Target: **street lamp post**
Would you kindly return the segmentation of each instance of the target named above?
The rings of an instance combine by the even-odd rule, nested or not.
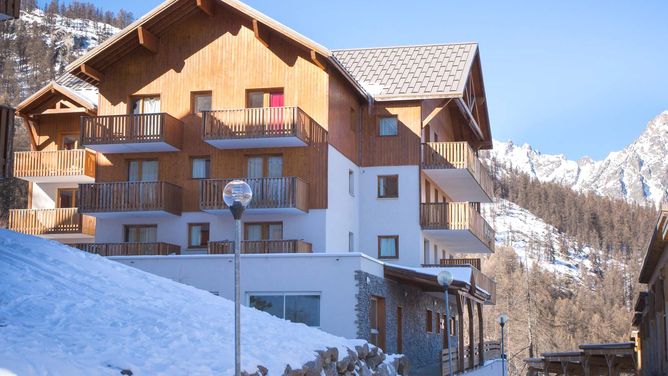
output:
[[[449,296],[448,289],[453,280],[452,274],[448,270],[444,270],[439,272],[437,276],[437,280],[440,285],[444,287],[445,303],[446,311],[445,330],[445,334],[447,339],[449,367],[449,372],[450,376],[454,375],[453,374],[452,360],[451,347],[450,329]]]
[[[241,302],[240,291],[240,264],[241,242],[241,217],[246,207],[250,202],[252,198],[252,191],[250,187],[246,182],[239,180],[234,180],[226,185],[223,190],[223,199],[225,203],[230,209],[235,221],[235,241],[234,245],[235,251],[234,265],[235,271],[235,375],[240,376],[241,372],[240,355],[241,357],[240,344],[240,329],[241,325],[240,316],[240,306]]]
[[[505,325],[508,320],[508,316],[504,313],[503,313],[498,316],[497,321],[500,325],[501,329],[501,347],[502,369],[502,375],[505,376],[505,362],[506,354],[505,356],[504,337],[504,329]]]

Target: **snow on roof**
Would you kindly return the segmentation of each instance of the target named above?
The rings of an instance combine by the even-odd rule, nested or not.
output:
[[[398,265],[394,264],[386,263],[386,265],[396,268],[407,270],[426,275],[437,277],[440,272],[444,270],[449,271],[452,275],[454,281],[458,281],[466,284],[470,284],[471,280],[471,275],[472,271],[470,266],[466,265],[466,266],[437,267],[411,267]]]
[[[233,302],[204,291],[144,272],[99,256],[82,252],[53,241],[0,229],[0,338],[0,374],[5,370],[18,374],[105,374],[118,375],[122,369],[130,369],[136,374],[215,374],[228,375],[234,372],[233,353],[234,309]],[[338,346],[340,353],[364,342],[333,336],[317,329],[279,319],[258,310],[242,307],[242,369],[254,372],[258,364],[267,367],[270,374],[282,374],[288,362],[294,369],[315,358],[315,350]]]
[[[55,79],[56,83],[68,89],[84,99],[93,107],[97,108],[98,102],[98,88],[88,83],[69,73],[65,73]]]

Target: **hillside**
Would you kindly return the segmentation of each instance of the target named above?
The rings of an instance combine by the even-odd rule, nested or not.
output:
[[[612,152],[603,160],[595,161],[586,157],[576,161],[567,159],[562,155],[543,154],[528,145],[519,146],[509,142],[494,142],[494,150],[485,154],[485,160],[494,170],[496,174],[509,175],[513,170],[522,172],[542,182],[554,182],[581,192],[588,192],[641,204],[656,205],[668,199],[668,158],[664,158],[668,153],[668,110],[650,120],[645,130],[636,140],[620,151]]]
[[[218,296],[41,238],[0,230],[0,308],[0,375],[6,369],[19,375],[44,375],[48,374],[73,375],[120,375],[122,370],[139,375],[234,374],[234,306],[232,302]],[[336,359],[328,352],[330,360],[342,360],[354,346],[366,345],[364,341],[340,338],[302,324],[295,324],[254,309],[242,307],[242,369],[255,373],[260,365],[266,367],[271,375],[281,375],[288,364],[296,370],[320,356],[316,351],[326,351],[328,347],[338,349]],[[389,355],[379,368],[388,374],[396,374],[392,364],[399,364]],[[372,372],[363,363],[358,362],[358,372]]]

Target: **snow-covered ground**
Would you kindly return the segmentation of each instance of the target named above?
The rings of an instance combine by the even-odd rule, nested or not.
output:
[[[203,291],[44,239],[0,229],[0,374],[37,375],[120,375],[122,370],[131,370],[134,375],[229,375],[234,373],[233,340],[234,322],[232,302]],[[267,367],[270,375],[282,374],[287,363],[295,370],[316,357],[316,351],[336,346],[341,354],[347,354],[347,349],[365,343],[360,340],[349,340],[331,335],[317,329],[279,319],[258,310],[242,307],[242,369],[256,372],[258,364]]]

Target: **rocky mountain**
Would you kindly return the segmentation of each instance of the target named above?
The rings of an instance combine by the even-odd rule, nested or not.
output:
[[[624,199],[629,202],[648,205],[657,205],[668,199],[668,158],[664,157],[668,154],[668,111],[664,111],[649,122],[644,132],[632,143],[620,151],[612,152],[604,159],[596,161],[586,157],[576,161],[567,159],[564,155],[543,154],[526,144],[521,146],[508,142],[495,141],[493,150],[484,154],[483,158],[496,174],[506,175],[515,170],[526,174],[543,182],[555,182],[581,192],[591,192],[608,197]]]

